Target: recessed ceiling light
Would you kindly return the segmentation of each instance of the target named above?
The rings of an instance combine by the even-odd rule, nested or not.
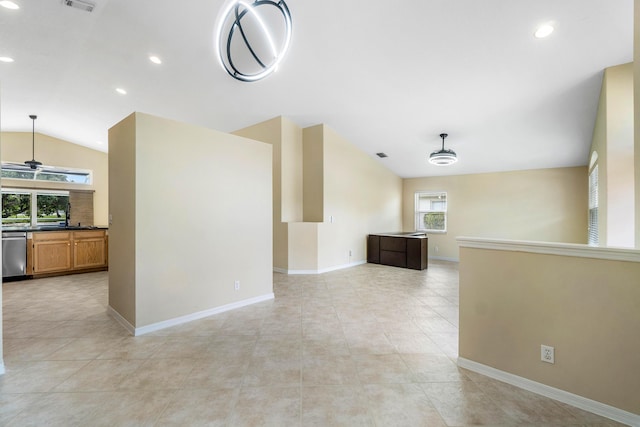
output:
[[[550,24],[544,24],[540,26],[539,26],[533,35],[537,38],[544,38],[550,35],[554,31],[554,27]]]
[[[127,93],[127,91],[125,89],[121,88],[116,88],[115,91],[122,95],[126,95]]]
[[[0,58],[0,62],[10,63],[15,61],[14,60],[14,59],[9,57],[5,57],[3,56],[1,57]]]
[[[7,0],[4,0],[0,1],[0,6],[5,7],[5,8],[15,10],[20,8],[19,5],[11,1]]]
[[[103,142],[101,141],[96,141],[96,144],[99,145],[103,145]]]
[[[151,55],[153,56],[149,56],[149,60],[155,64],[161,64],[162,62],[162,61],[159,57],[155,56]]]

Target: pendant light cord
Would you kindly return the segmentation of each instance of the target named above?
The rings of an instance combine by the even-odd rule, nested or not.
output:
[[[32,160],[35,160],[35,119],[36,118],[32,117]]]
[[[32,115],[28,116],[32,119],[32,161],[36,162],[35,161],[35,120],[37,119],[37,115]]]
[[[444,151],[444,147],[445,139],[448,135],[449,134],[443,133],[439,135],[442,139],[442,151]]]

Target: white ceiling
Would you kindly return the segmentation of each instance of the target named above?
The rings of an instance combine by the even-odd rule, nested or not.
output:
[[[303,127],[323,122],[402,177],[428,176],[586,165],[604,68],[633,60],[633,0],[406,0],[397,2],[376,0],[286,0],[293,18],[293,39],[290,51],[278,71],[260,82],[246,83],[234,80],[218,65],[213,48],[213,25],[224,0],[94,0],[97,8],[91,13],[63,6],[61,0],[13,0],[22,7],[18,10],[0,9],[0,56],[14,57],[15,63],[0,63],[2,131],[31,131],[30,114],[37,114],[36,131],[106,152],[109,128],[135,110],[224,131],[232,131],[282,114]],[[440,132],[449,132],[445,147],[456,150],[460,160],[453,166],[439,167],[427,163],[427,154],[441,147]],[[533,33],[538,24],[553,21],[557,30],[547,39],[535,39]],[[160,56],[164,62],[159,67],[148,60],[150,53]],[[115,87],[126,88],[128,95],[116,94]],[[386,152],[389,158],[379,160],[374,153]]]

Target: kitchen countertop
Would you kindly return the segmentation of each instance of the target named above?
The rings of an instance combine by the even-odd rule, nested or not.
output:
[[[32,232],[47,231],[45,232],[54,231],[71,231],[94,230],[106,230],[109,228],[105,226],[67,226],[50,225],[46,226],[27,227],[21,226],[3,226],[2,229],[3,232]]]
[[[427,237],[426,233],[422,232],[391,232],[387,233],[373,233],[369,235],[376,236],[396,237],[413,238],[419,238],[417,239],[427,238]]]

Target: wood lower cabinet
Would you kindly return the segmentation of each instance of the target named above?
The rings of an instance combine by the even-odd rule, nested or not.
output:
[[[398,233],[397,235],[386,234],[378,235],[369,235],[367,241],[367,262],[419,270],[427,269],[428,242],[427,235]]]
[[[71,232],[38,232],[33,234],[33,274],[49,273],[70,270],[72,267],[71,244]]]
[[[104,231],[84,231],[80,232],[74,232],[73,269],[81,269],[103,267],[107,266],[107,258],[106,237]]]
[[[31,244],[28,253],[28,263],[32,266],[31,271],[34,276],[50,274],[65,274],[90,270],[104,269],[108,266],[107,253],[107,236],[105,230],[83,230],[70,232],[64,231],[40,232],[33,232]]]

